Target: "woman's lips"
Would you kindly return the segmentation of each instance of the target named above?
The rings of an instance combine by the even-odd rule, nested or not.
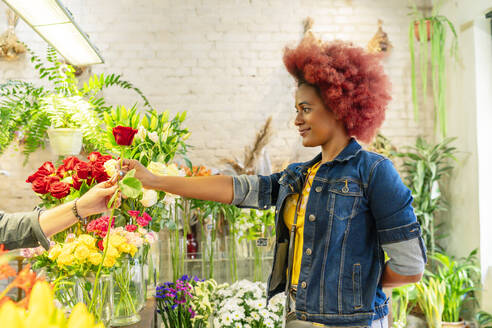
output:
[[[302,137],[303,137],[307,134],[310,129],[311,128],[309,128],[305,129],[299,130],[299,132],[301,136]]]

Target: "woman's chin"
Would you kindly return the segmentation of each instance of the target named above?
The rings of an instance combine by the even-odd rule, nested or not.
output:
[[[310,140],[308,139],[310,138],[303,138],[302,141],[302,145],[305,147],[315,147],[319,145],[317,144],[316,144]]]

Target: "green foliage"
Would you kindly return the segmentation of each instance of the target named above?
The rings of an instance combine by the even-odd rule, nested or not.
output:
[[[417,290],[417,303],[424,313],[429,328],[441,328],[442,316],[444,308],[444,296],[446,291],[445,282],[430,277],[424,279],[415,285]]]
[[[407,316],[411,310],[409,307],[410,301],[417,299],[417,291],[414,284],[407,285],[401,286],[392,289],[392,305],[393,323],[393,327],[398,328],[403,328],[407,327]]]
[[[448,322],[459,322],[463,303],[467,299],[474,299],[473,291],[477,290],[476,283],[480,278],[480,268],[478,264],[477,253],[476,248],[465,258],[456,261],[454,258],[442,253],[436,253],[430,256],[436,263],[432,273],[428,272],[425,274],[445,284],[444,306],[442,320]]]
[[[430,59],[432,72],[432,87],[434,103],[436,130],[439,122],[440,132],[444,138],[446,135],[446,109],[445,105],[446,91],[446,53],[445,49],[448,26],[452,34],[450,54],[452,58],[457,58],[457,35],[455,27],[449,19],[442,15],[438,14],[439,8],[439,4],[434,6],[431,16],[425,17],[414,5],[414,9],[412,13],[414,19],[410,21],[409,30],[409,43],[411,63],[411,74],[412,100],[414,108],[414,117],[418,121],[419,103],[416,82],[417,69],[416,56],[416,50],[414,36],[415,24],[418,24],[418,28],[420,39],[419,67],[422,84],[422,95],[426,96],[427,88],[427,72],[429,59]],[[430,21],[430,52],[428,51],[427,28],[426,21]]]
[[[155,110],[149,110],[140,117],[135,107],[129,110],[122,106],[115,107],[108,113],[104,113],[104,121],[107,129],[106,133],[107,145],[110,149],[117,147],[112,138],[112,129],[117,125],[130,126],[135,129],[139,129],[139,133],[135,137],[133,146],[125,157],[139,160],[144,166],[148,166],[149,162],[169,163],[173,160],[176,154],[185,155],[187,151],[188,146],[185,142],[191,133],[185,128],[182,125],[186,117],[186,112],[178,113],[169,121],[169,110],[159,113]],[[185,159],[189,167],[189,161]]]
[[[84,146],[87,152],[95,149],[106,150],[104,143],[100,141],[103,132],[102,127],[103,114],[110,111],[111,107],[100,94],[103,89],[114,86],[134,91],[142,98],[145,107],[152,108],[147,98],[143,95],[142,91],[129,82],[122,79],[120,75],[112,74],[108,75],[102,74],[90,76],[89,81],[79,87],[77,79],[74,74],[75,70],[71,65],[61,63],[55,50],[49,46],[45,62],[27,47],[31,57],[31,61],[38,72],[40,79],[49,81],[50,87],[37,87],[28,82],[12,80],[0,85],[0,155],[17,136],[26,144],[23,151],[27,162],[30,154],[40,147],[44,148],[46,144],[46,130],[52,126],[75,126],[81,128],[84,136]],[[62,111],[56,111],[46,112],[43,103],[50,94],[62,98],[81,97],[91,105],[92,115],[79,116],[86,120],[70,121],[73,116],[61,115]]]
[[[492,316],[490,313],[483,311],[478,311],[475,316],[475,320],[476,320],[480,328],[492,328]]]
[[[446,236],[442,234],[436,236],[436,231],[441,225],[435,224],[435,214],[440,211],[445,211],[447,207],[440,191],[440,187],[441,179],[450,174],[453,168],[451,160],[455,160],[456,147],[449,146],[456,138],[446,138],[442,142],[432,145],[426,142],[422,137],[418,137],[416,143],[416,147],[407,147],[405,152],[396,153],[396,156],[404,158],[403,168],[406,176],[406,184],[411,189],[413,198],[413,206],[418,220],[422,228],[422,234],[427,248],[431,253],[435,252],[436,248],[440,248],[436,240]]]

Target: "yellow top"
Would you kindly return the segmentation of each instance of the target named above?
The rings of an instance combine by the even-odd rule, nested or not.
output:
[[[321,162],[318,162],[308,170],[307,181],[302,192],[301,205],[300,203],[297,219],[293,261],[292,277],[291,281],[292,285],[297,285],[299,277],[301,265],[303,249],[303,238],[305,215],[306,207],[313,180],[319,167]],[[294,221],[294,217],[299,194],[294,194],[287,197],[283,213],[284,222],[290,232],[290,230]]]

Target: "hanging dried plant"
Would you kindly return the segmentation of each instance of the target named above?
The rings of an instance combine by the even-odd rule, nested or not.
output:
[[[383,22],[379,18],[378,23],[378,29],[376,33],[373,37],[369,42],[367,48],[369,52],[374,53],[383,53],[387,56],[389,54],[392,48],[392,45],[388,37],[387,33],[383,31],[382,26]]]
[[[16,26],[19,18],[12,10],[8,9],[7,12],[8,23],[8,27],[7,31],[3,33],[0,37],[0,58],[8,60],[13,60],[17,59],[19,55],[25,52],[26,50],[25,46],[18,40],[14,32]]]
[[[248,146],[245,147],[244,161],[242,162],[236,159],[223,159],[224,162],[228,164],[232,167],[236,174],[254,174],[257,160],[260,156],[263,149],[269,142],[273,133],[271,122],[273,118],[270,116],[266,121],[264,125],[256,135],[256,137],[252,147]]]

